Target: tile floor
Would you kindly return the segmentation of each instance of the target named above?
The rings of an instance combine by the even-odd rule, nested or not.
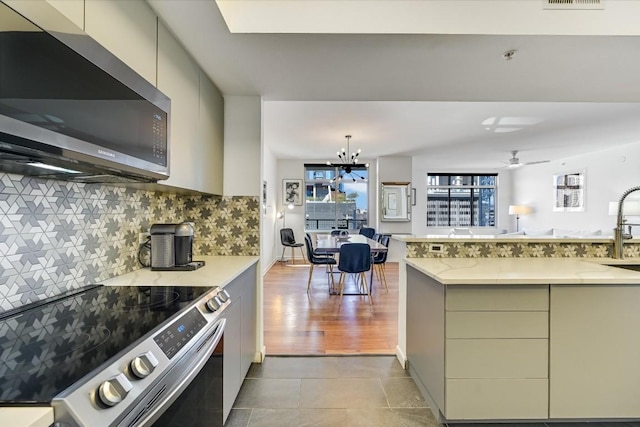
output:
[[[302,427],[306,426],[323,427],[472,427],[504,427],[510,424],[439,424],[432,415],[414,382],[393,356],[354,356],[282,357],[268,356],[263,363],[252,365],[239,393],[225,427]],[[640,423],[509,423],[518,427],[640,427]]]

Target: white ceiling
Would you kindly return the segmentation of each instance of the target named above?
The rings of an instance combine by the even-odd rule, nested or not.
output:
[[[264,100],[264,142],[277,157],[324,161],[330,159],[345,143],[345,134],[352,134],[351,149],[362,148],[365,159],[388,155],[425,155],[454,167],[498,167],[508,160],[511,150],[519,150],[520,161],[557,160],[583,152],[640,142],[640,36],[583,36],[372,34],[231,34],[213,0],[149,0],[151,6],[225,95],[261,95]],[[495,133],[495,124],[489,131],[482,123],[490,117],[535,123],[509,133]],[[503,60],[502,53],[509,49],[518,49],[511,61]]]

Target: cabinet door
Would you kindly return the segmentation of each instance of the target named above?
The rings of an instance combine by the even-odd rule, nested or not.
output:
[[[225,421],[227,418],[239,391],[244,377],[241,373],[241,298],[235,298],[230,306],[224,312],[224,316],[227,320],[224,335],[224,363],[223,370],[224,374],[223,381],[223,409]]]
[[[640,310],[640,287],[632,285],[618,285],[582,286],[551,286],[550,354],[550,418],[636,418],[640,417]]]
[[[84,0],[47,0],[48,4],[49,3],[81,29],[84,30],[84,19],[85,11]]]
[[[199,70],[196,64],[164,25],[160,24],[158,34],[158,88],[171,99],[170,140],[170,178],[160,183],[177,187],[201,191],[197,175],[208,162],[208,158],[204,157],[197,144],[198,136],[199,106]]]
[[[256,296],[255,285],[256,279],[255,274],[256,270],[255,267],[244,272],[242,277],[243,285],[243,289],[241,301],[242,305],[242,321],[241,325],[242,343],[241,345],[242,349],[241,372],[243,378],[245,377],[255,356],[256,352]]]
[[[145,1],[85,1],[85,32],[152,84],[156,85],[157,18]]]
[[[197,171],[198,186],[202,191],[214,194],[223,194],[224,128],[224,100],[219,90],[201,70],[200,75],[200,107],[198,127],[198,150],[204,160]]]

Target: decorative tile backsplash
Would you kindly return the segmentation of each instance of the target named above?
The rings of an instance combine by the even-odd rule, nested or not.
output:
[[[476,258],[484,257],[612,257],[612,243],[602,242],[571,243],[567,242],[529,242],[515,241],[509,242],[437,242],[443,248],[443,252],[435,253],[429,251],[429,246],[435,242],[407,242],[406,247],[406,256],[412,258],[441,257],[452,257],[463,258],[472,257]],[[640,245],[634,244],[627,244],[624,248],[624,257],[640,257]]]
[[[0,174],[0,312],[93,283],[140,268],[137,259],[139,233],[148,231],[153,223],[195,222],[194,255],[259,255],[260,247],[259,223],[260,219],[259,196],[226,197],[155,192],[109,185],[87,184],[42,179],[10,174]]]

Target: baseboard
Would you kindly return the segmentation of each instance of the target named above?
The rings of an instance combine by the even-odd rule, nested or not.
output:
[[[400,347],[401,346],[396,346],[396,356],[401,365],[403,369],[406,369],[406,364],[407,360],[406,356]]]
[[[254,362],[257,363],[262,363],[264,360],[266,356],[266,346],[262,346],[261,350],[255,353],[254,358]]]

